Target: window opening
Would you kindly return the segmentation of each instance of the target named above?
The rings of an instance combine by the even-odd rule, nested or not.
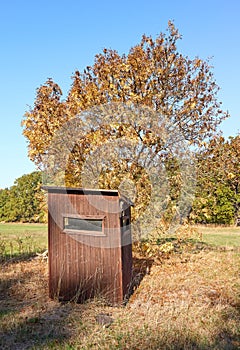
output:
[[[78,218],[75,217],[64,217],[64,230],[82,231],[93,232],[103,232],[103,220],[101,219]]]

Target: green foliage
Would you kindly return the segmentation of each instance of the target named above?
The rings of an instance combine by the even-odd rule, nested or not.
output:
[[[7,189],[0,190],[0,219],[1,221],[5,221],[7,218],[8,217],[7,212],[7,204],[9,197],[9,193],[10,191],[6,188]]]
[[[42,177],[40,172],[35,171],[30,174],[23,175],[23,176],[15,180],[14,185],[8,189],[0,190],[0,221],[11,222],[46,222],[46,211],[45,209],[46,205],[43,192],[41,189],[41,183]]]
[[[193,212],[191,213],[191,217],[196,223],[219,224],[224,224],[229,225],[234,224],[235,214],[234,202],[236,201],[236,195],[227,187],[219,183],[217,188],[210,192],[206,189],[202,189],[200,185],[198,189],[203,191],[198,192],[197,196],[193,204]]]
[[[199,155],[198,160],[198,180],[196,196],[191,215],[191,219],[196,223],[205,223],[230,225],[235,223],[240,214],[240,137],[239,135],[235,137],[230,137],[227,141],[222,137],[213,139],[209,144],[206,150]]]

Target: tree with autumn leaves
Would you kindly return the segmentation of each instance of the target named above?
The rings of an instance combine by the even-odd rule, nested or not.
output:
[[[155,40],[150,36],[143,35],[140,43],[130,49],[129,53],[121,55],[115,50],[104,49],[102,53],[96,55],[94,64],[85,68],[83,72],[76,71],[72,79],[72,85],[66,98],[63,98],[60,86],[51,79],[38,88],[34,105],[25,115],[22,122],[23,132],[28,142],[28,153],[31,160],[41,169],[55,135],[64,125],[79,115],[79,124],[84,123],[83,112],[99,106],[105,106],[112,103],[138,107],[145,107],[151,109],[156,115],[163,116],[169,125],[176,127],[187,142],[197,147],[202,145],[206,140],[210,140],[216,133],[218,126],[227,115],[221,109],[221,104],[218,100],[217,96],[219,88],[215,81],[209,61],[198,58],[191,59],[178,52],[177,44],[181,37],[173,23],[169,21],[166,33],[160,33]],[[136,140],[140,139],[152,152],[156,157],[163,153],[165,165],[176,162],[169,149],[164,149],[161,139],[151,130],[127,122],[120,125],[115,123],[100,125],[73,146],[65,172],[65,184],[81,186],[82,182],[81,176],[83,165],[87,157],[98,144],[103,145],[111,138],[118,139],[123,137]],[[99,187],[117,188],[122,173],[131,174],[131,181],[135,182],[137,191],[142,194],[138,197],[138,205],[149,200],[149,181],[142,168],[133,162],[119,159],[100,174]],[[173,174],[180,184],[182,179],[176,174],[176,166]],[[180,195],[173,191],[169,191],[174,193],[175,200]],[[169,170],[167,175],[171,177]]]
[[[50,79],[43,85],[38,88],[33,108],[27,111],[22,122],[23,132],[28,141],[29,156],[37,165],[41,165],[43,156],[47,150],[55,132],[67,121],[84,111],[94,106],[113,102],[132,103],[136,105],[145,105],[165,116],[173,125],[177,124],[187,140],[196,144],[200,143],[214,134],[217,127],[227,115],[221,110],[217,97],[219,88],[214,79],[211,67],[208,62],[198,58],[190,59],[177,51],[177,42],[181,37],[173,23],[169,22],[167,33],[161,33],[155,40],[151,37],[144,35],[140,43],[132,48],[127,55],[120,55],[114,50],[104,49],[102,53],[96,55],[93,66],[89,66],[81,73],[77,70],[73,77],[73,82],[67,97],[62,100],[62,92],[60,87]]]

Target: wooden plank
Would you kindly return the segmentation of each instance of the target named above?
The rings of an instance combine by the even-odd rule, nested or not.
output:
[[[131,276],[131,243],[127,246],[122,246],[122,234],[120,223],[119,212],[111,213],[119,204],[119,198],[116,191],[111,192],[107,192],[107,200],[103,201],[103,194],[98,192],[89,192],[87,196],[83,192],[75,189],[67,192],[59,189],[53,189],[48,192],[49,216],[49,293],[52,298],[59,293],[59,299],[64,300],[68,300],[79,294],[79,300],[83,301],[87,298],[103,293],[111,303],[119,303],[123,301],[123,297],[127,290]],[[66,231],[63,236],[63,213],[74,216],[76,215],[83,218],[95,218],[104,217],[104,228],[106,235],[102,237],[90,234],[77,237],[76,235]]]

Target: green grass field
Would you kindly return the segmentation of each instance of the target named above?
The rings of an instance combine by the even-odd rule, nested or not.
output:
[[[240,247],[240,227],[208,227],[200,226],[202,227],[198,227],[198,231],[203,234],[202,235],[202,241],[208,244],[216,246],[227,247]]]
[[[19,255],[33,254],[47,249],[47,224],[33,224],[11,223],[0,223],[0,259],[21,256]],[[221,247],[240,247],[240,227],[208,227],[200,226],[196,228],[201,235],[201,241],[209,245]]]
[[[47,224],[32,224],[10,223],[0,223],[0,259],[2,260],[10,257],[11,258],[16,257],[21,255],[32,254],[42,251],[47,249]]]

